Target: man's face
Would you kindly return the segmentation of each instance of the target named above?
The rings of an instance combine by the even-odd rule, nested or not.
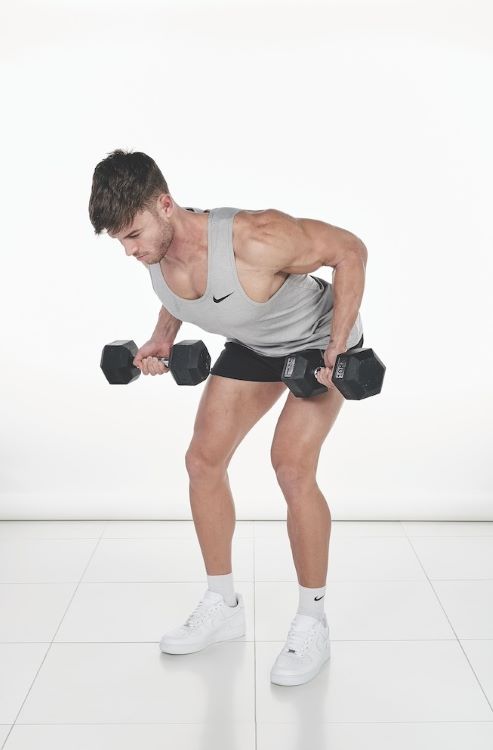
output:
[[[131,225],[115,235],[108,232],[109,236],[118,239],[122,244],[127,255],[134,257],[147,265],[160,262],[165,256],[174,236],[174,230],[172,224],[158,213],[153,213],[148,210],[144,210],[136,215]]]

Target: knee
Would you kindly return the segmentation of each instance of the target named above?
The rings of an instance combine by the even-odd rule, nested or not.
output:
[[[188,474],[190,478],[203,478],[211,474],[225,471],[227,467],[224,461],[202,449],[198,449],[190,446],[185,455],[185,463]]]
[[[315,481],[315,469],[307,458],[299,455],[288,455],[290,454],[278,455],[274,449],[271,453],[271,462],[277,477],[278,484],[285,492],[294,491],[299,488]]]

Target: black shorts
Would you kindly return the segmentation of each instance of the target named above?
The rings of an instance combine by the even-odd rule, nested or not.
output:
[[[287,355],[277,357],[261,355],[248,348],[235,342],[226,341],[223,349],[210,371],[211,374],[234,379],[262,382],[281,382],[281,377],[285,360]],[[323,349],[307,349],[303,350],[317,365],[324,366],[323,355]],[[363,334],[360,340],[352,349],[363,347]]]

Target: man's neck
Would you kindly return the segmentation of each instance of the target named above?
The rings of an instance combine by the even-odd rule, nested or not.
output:
[[[208,213],[196,213],[183,209],[175,225],[175,231],[173,240],[163,260],[168,262],[186,265],[192,264],[201,260],[208,250]]]

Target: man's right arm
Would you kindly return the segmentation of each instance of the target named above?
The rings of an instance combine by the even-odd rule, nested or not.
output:
[[[159,315],[158,321],[154,331],[151,337],[151,341],[156,341],[162,343],[173,343],[179,329],[182,323],[182,321],[176,318],[162,305]]]

